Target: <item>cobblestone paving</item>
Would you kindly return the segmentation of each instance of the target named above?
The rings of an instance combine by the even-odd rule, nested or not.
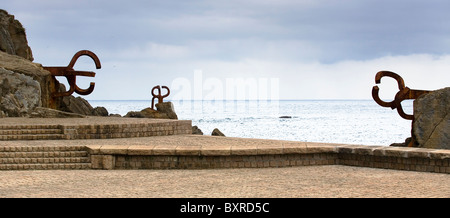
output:
[[[450,198],[450,175],[446,174],[403,171],[356,167],[333,165],[317,166],[282,168],[237,169],[179,170],[55,170],[33,171],[0,171],[0,198],[27,198],[31,197],[44,198],[79,198],[83,197],[92,198],[170,198],[174,197],[185,198],[208,198],[212,197],[229,198],[235,197],[240,198],[323,198],[373,197],[378,198]]]

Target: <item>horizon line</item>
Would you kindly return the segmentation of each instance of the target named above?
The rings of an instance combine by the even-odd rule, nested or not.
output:
[[[194,99],[184,100],[182,99],[178,100],[168,99],[165,101],[371,101],[369,100],[374,101],[373,99]],[[85,99],[88,101],[151,101],[151,99]]]

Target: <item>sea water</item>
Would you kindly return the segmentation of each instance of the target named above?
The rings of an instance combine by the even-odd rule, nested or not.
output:
[[[210,135],[213,129],[217,128],[227,136],[233,137],[288,140],[295,141],[373,145],[389,145],[393,143],[404,142],[411,134],[411,121],[401,118],[396,111],[389,108],[381,107],[372,100],[282,100],[278,101],[172,101],[179,119],[186,120],[192,120],[192,125],[200,128],[205,135]],[[110,114],[118,114],[123,115],[130,111],[138,111],[151,106],[151,101],[117,100],[89,100],[93,107],[102,106],[106,108]],[[402,105],[406,113],[411,114],[413,110],[412,101],[405,101]]]

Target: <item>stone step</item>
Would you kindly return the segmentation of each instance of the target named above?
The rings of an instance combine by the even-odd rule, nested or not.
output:
[[[49,164],[0,164],[0,170],[68,170],[72,169],[73,170],[90,169],[91,167],[91,163],[61,163],[55,164],[57,163],[53,163]]]
[[[18,134],[19,135],[0,135],[0,140],[50,140],[67,139],[68,136],[64,134],[26,134],[22,135]]]
[[[90,157],[88,152],[84,146],[0,146],[0,170],[34,170],[57,169],[91,169]]]
[[[67,139],[68,136],[65,135],[61,126],[57,125],[0,125],[0,140],[48,140]]]
[[[31,152],[50,151],[61,151],[59,152],[66,151],[86,151],[86,150],[85,146],[63,146],[65,145],[59,146],[26,146],[22,145],[20,146],[0,146],[0,152]]]
[[[58,125],[0,125],[0,130],[16,130],[33,129],[62,129],[62,126]]]
[[[87,151],[61,151],[63,152],[55,151],[42,151],[40,152],[0,152],[0,158],[63,158],[84,157],[88,157],[88,155]]]
[[[68,158],[0,158],[0,165],[5,164],[56,164],[75,163],[90,163],[90,158],[88,157],[70,157]]]
[[[0,135],[28,135],[47,134],[61,134],[63,133],[61,129],[0,129]]]

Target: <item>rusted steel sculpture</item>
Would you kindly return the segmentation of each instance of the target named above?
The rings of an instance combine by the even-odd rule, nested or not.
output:
[[[163,102],[163,98],[168,97],[170,93],[170,89],[166,86],[162,86],[162,87],[158,85],[158,86],[153,87],[152,92],[151,90],[152,95],[153,95],[151,108],[154,109],[154,101],[157,97],[158,100],[158,103],[162,103]],[[167,93],[164,95],[162,95],[161,87],[162,88],[167,90]],[[157,92],[159,93],[155,94],[155,90],[159,91]]]
[[[101,65],[99,60],[97,56],[92,52],[87,50],[81,50],[74,55],[68,66],[64,67],[43,67],[50,72],[53,77],[58,76],[65,76],[70,86],[69,90],[65,92],[60,92],[57,90],[51,94],[53,98],[61,97],[65,96],[69,96],[75,92],[81,95],[88,95],[92,93],[94,89],[95,83],[91,81],[89,88],[85,89],[79,88],[76,83],[76,77],[79,76],[95,77],[95,73],[90,71],[75,71],[73,68],[75,64],[79,57],[84,55],[88,56],[93,59],[94,63],[95,63],[96,69],[100,69]]]
[[[397,81],[399,90],[396,94],[394,100],[390,102],[386,102],[380,99],[379,94],[379,86],[374,86],[372,90],[372,96],[375,101],[381,106],[386,107],[391,107],[392,109],[396,109],[400,116],[405,119],[414,121],[414,115],[406,114],[402,107],[401,102],[408,99],[416,99],[422,95],[433,91],[419,90],[414,90],[409,88],[405,86],[403,78],[397,74],[389,71],[381,71],[376,74],[375,79],[376,84],[381,84],[381,77],[389,77],[393,78]]]

